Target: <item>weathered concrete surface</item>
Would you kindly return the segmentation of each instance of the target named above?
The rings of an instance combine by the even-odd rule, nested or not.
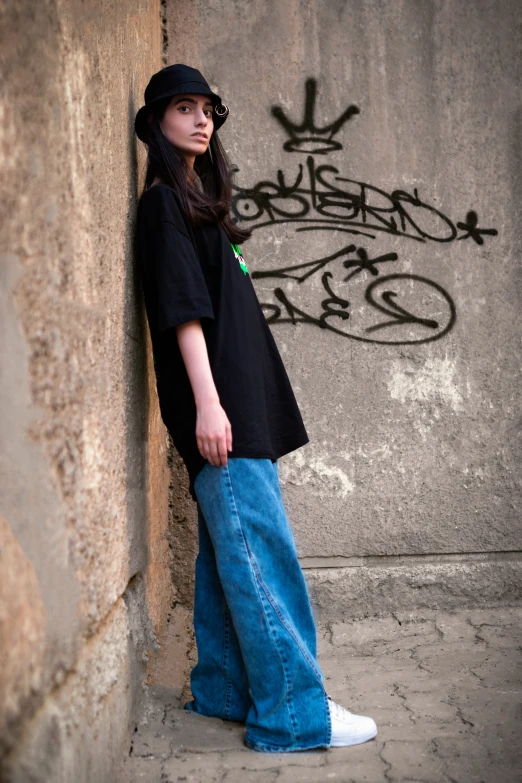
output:
[[[178,0],[167,3],[168,62],[187,62],[201,68],[232,111],[220,135],[238,171],[237,214],[256,229],[243,251],[259,296],[273,320],[272,329],[288,369],[310,436],[310,443],[282,460],[280,478],[303,563],[313,558],[381,558],[412,555],[431,559],[444,553],[467,560],[468,554],[485,553],[494,560],[521,550],[520,435],[519,397],[521,361],[519,268],[522,221],[519,206],[522,194],[520,81],[522,16],[518,0],[450,0],[434,3],[339,0],[239,1]],[[315,107],[304,99],[307,78],[316,80]],[[322,132],[352,105],[360,109],[337,127]],[[287,269],[343,252],[323,266]],[[367,594],[368,606],[379,612],[383,593]],[[500,600],[505,586],[487,588]],[[494,579],[502,570],[492,567],[487,573]],[[461,581],[474,571],[461,568]],[[382,258],[372,266],[364,259]]]
[[[179,689],[188,701],[191,697],[189,678],[190,671],[197,661],[197,651],[194,632],[192,610],[184,606],[179,602],[168,614],[166,629],[160,640],[160,648],[157,654],[149,661],[147,682],[149,685],[162,686],[169,688]]]
[[[162,44],[159,0],[126,1],[0,2],[0,48],[2,83],[0,102],[0,328],[2,349],[0,376],[0,610],[0,759],[4,757],[2,781],[64,783],[110,779],[113,762],[129,739],[129,722],[141,694],[147,659],[161,637],[174,596],[170,579],[170,556],[167,533],[168,503],[167,440],[157,406],[142,307],[137,294],[133,263],[133,225],[145,158],[134,137],[133,120],[151,73],[161,68]]]
[[[193,601],[195,561],[198,547],[197,508],[189,492],[189,483],[187,471],[183,462],[169,437],[169,446],[168,459],[170,474],[169,499],[169,543],[172,555],[172,580],[180,606],[187,608],[192,607]]]
[[[2,780],[17,783],[57,781],[65,783],[76,780],[91,783],[95,781],[108,781],[121,760],[121,750],[128,745],[131,701],[129,689],[134,687],[132,667],[135,654],[132,643],[132,630],[125,602],[121,597],[105,619],[101,628],[82,647],[73,669],[65,674],[51,693],[46,694],[40,707],[25,724],[23,738],[4,760]]]
[[[361,617],[379,613],[410,610],[416,608],[437,608],[456,609],[466,607],[506,606],[519,603],[522,599],[522,564],[519,559],[500,558],[496,560],[460,559],[455,558],[449,562],[427,562],[425,557],[422,562],[390,565],[360,565],[352,567],[336,568],[304,569],[313,607],[317,617],[323,621]]]
[[[249,751],[242,742],[243,726],[185,713],[180,708],[176,689],[151,688],[150,700],[134,735],[130,754],[123,765],[125,783],[148,781],[206,783],[210,781],[279,781],[341,781],[345,783],[470,783],[475,780],[484,783],[518,783],[522,778],[522,607],[507,609],[443,612],[431,611],[399,612],[383,617],[323,626],[320,632],[319,657],[331,696],[355,713],[371,715],[379,726],[376,739],[358,746],[310,753],[266,754]]]

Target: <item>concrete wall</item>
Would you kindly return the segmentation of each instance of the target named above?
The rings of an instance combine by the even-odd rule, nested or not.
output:
[[[168,499],[167,440],[157,407],[142,306],[137,296],[133,267],[133,229],[137,198],[144,174],[144,150],[134,137],[133,120],[150,75],[163,64],[160,0],[131,0],[127,2],[21,1],[1,4],[2,90],[0,108],[0,202],[1,206],[0,327],[2,350],[0,374],[0,652],[0,749],[2,781],[114,781],[116,766],[131,744],[132,723],[147,675],[146,659],[157,649],[174,597],[170,576],[171,561],[167,531]]]
[[[309,445],[282,459],[281,479],[290,517],[317,608],[326,618],[422,605],[445,606],[519,599],[521,590],[520,455],[520,322],[521,158],[520,49],[522,17],[517,0],[353,2],[349,0],[236,0],[177,0],[167,4],[168,63],[183,62],[199,67],[232,110],[220,135],[237,168],[236,215],[256,228],[243,253],[290,374],[310,437]]]

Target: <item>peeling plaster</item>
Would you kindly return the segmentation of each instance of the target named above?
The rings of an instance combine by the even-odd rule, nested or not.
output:
[[[403,405],[406,401],[421,402],[434,402],[448,404],[456,413],[463,409],[463,400],[457,377],[456,361],[448,358],[441,359],[435,358],[428,358],[422,367],[418,369],[413,367],[405,370],[401,361],[394,362],[392,366],[392,377],[387,383],[392,399],[398,399]]]
[[[336,465],[327,464],[334,458],[327,452],[308,453],[307,457],[299,450],[288,455],[280,461],[280,483],[301,486],[307,484],[313,486],[319,496],[329,497],[333,496],[344,498],[355,489],[355,485],[346,472]],[[346,460],[347,453],[341,453],[341,457]]]

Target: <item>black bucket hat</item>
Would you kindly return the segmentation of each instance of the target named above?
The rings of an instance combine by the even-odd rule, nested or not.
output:
[[[151,105],[157,101],[167,97],[185,93],[203,94],[211,96],[213,105],[213,116],[214,130],[218,129],[225,121],[229,113],[228,107],[223,104],[219,95],[213,92],[205,79],[198,70],[183,64],[173,64],[162,69],[151,77],[144,94],[145,105],[137,112],[135,120],[135,131],[139,138],[145,142],[148,124],[147,118]]]

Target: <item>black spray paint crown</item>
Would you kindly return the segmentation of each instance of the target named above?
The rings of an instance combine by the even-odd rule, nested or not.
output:
[[[359,113],[359,108],[351,104],[335,121],[321,128],[316,126],[314,120],[316,96],[317,92],[317,83],[315,79],[311,78],[305,82],[305,104],[303,122],[299,125],[293,123],[286,115],[280,106],[272,106],[272,113],[286,131],[290,137],[283,146],[286,151],[319,154],[327,154],[331,151],[342,149],[342,145],[332,138],[346,122],[353,116]]]

